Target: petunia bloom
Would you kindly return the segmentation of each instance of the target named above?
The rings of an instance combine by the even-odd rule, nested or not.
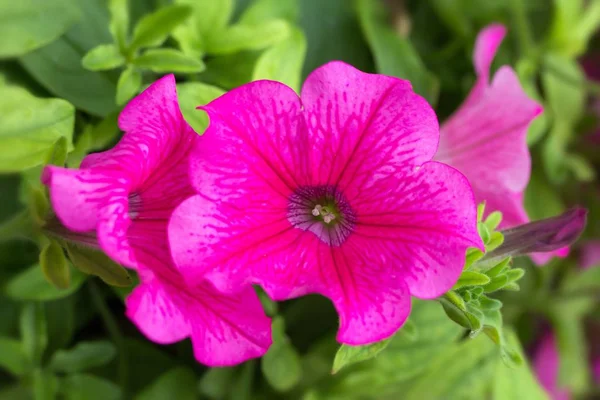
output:
[[[119,116],[119,126],[125,133],[120,142],[108,151],[87,156],[83,161],[80,169],[66,169],[58,167],[46,167],[42,180],[50,188],[50,196],[56,215],[63,225],[75,232],[91,232],[99,247],[115,260],[138,271],[142,282],[126,300],[127,314],[147,337],[159,343],[172,343],[191,336],[196,358],[201,362],[212,366],[231,365],[264,354],[271,343],[270,320],[266,317],[256,294],[251,286],[242,287],[238,293],[227,295],[221,294],[208,282],[188,283],[173,265],[167,238],[168,219],[176,206],[194,192],[190,182],[188,163],[189,151],[200,138],[184,120],[179,108],[174,77],[169,75],[156,82],[128,104]]]
[[[460,275],[468,246],[482,247],[476,228],[476,209],[472,191],[466,178],[453,168],[431,160],[436,151],[439,135],[436,115],[424,99],[414,93],[409,82],[392,77],[364,73],[342,62],[331,62],[313,72],[307,79],[299,96],[287,86],[274,81],[256,81],[233,90],[201,108],[210,116],[210,126],[192,152],[193,183],[198,192],[175,210],[169,225],[169,238],[175,263],[186,277],[196,281],[207,278],[220,290],[230,292],[250,283],[259,283],[275,301],[318,292],[331,299],[340,316],[339,342],[351,344],[371,343],[390,336],[403,324],[410,312],[410,296],[433,299],[451,288]]]
[[[541,341],[534,358],[533,366],[536,374],[541,385],[546,391],[552,400],[569,400],[571,397],[569,391],[565,388],[560,387],[558,381],[559,369],[560,361],[555,337],[549,332]]]
[[[477,80],[468,97],[455,113],[441,126],[440,145],[435,159],[453,166],[466,175],[472,185],[477,203],[486,201],[486,211],[501,211],[503,215],[501,229],[509,228],[530,222],[524,207],[524,192],[529,181],[531,169],[531,159],[526,140],[528,126],[543,111],[542,107],[526,95],[514,71],[508,66],[501,66],[490,81],[490,68],[495,55],[506,33],[505,26],[493,24],[482,30],[475,43],[474,62]],[[568,252],[568,247],[552,253],[539,253],[533,255],[533,260],[540,264],[547,262],[553,255],[566,256]]]

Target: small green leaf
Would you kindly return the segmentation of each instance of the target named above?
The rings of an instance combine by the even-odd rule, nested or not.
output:
[[[116,45],[112,44],[104,44],[96,47],[86,53],[82,60],[83,67],[91,71],[110,70],[124,65],[125,59]]]
[[[0,91],[0,140],[0,173],[7,173],[16,172],[39,165],[45,162],[52,151],[57,140],[62,137],[67,138],[68,149],[72,147],[71,143],[73,131],[75,109],[72,105],[62,99],[44,99],[35,97],[22,88],[14,86],[1,86]]]
[[[0,25],[0,59],[20,56],[45,45],[53,41],[65,32],[69,27],[75,23],[80,16],[78,8],[66,1],[58,0],[29,0],[17,2],[5,1],[0,1],[0,14],[2,18]]]
[[[334,358],[332,372],[334,374],[338,372],[343,368],[356,363],[370,359],[374,357],[387,347],[392,338],[388,338],[372,344],[357,346],[352,346],[343,344],[338,350]]]
[[[192,14],[192,8],[188,6],[178,5],[170,5],[145,16],[139,21],[134,30],[133,37],[129,50],[131,52],[143,47],[155,47],[159,46],[166,40],[169,35],[177,26],[185,21]]]
[[[130,286],[132,281],[127,271],[121,266],[110,259],[107,255],[100,251],[86,248],[70,243],[66,243],[66,250],[74,266],[80,270],[86,273],[98,276],[105,282],[110,285],[119,286]]]
[[[236,369],[232,367],[228,367],[224,368],[209,368],[206,373],[202,375],[199,384],[199,388],[201,393],[213,399],[224,399],[231,389],[232,383],[235,378]]]
[[[198,106],[207,104],[225,93],[225,91],[217,87],[199,82],[188,82],[177,85],[177,90],[182,112],[185,119],[197,133],[202,134],[208,125],[209,121],[205,112],[197,109]]]
[[[110,22],[109,29],[114,40],[121,54],[125,54],[127,47],[127,42],[129,26],[129,21],[128,0],[108,0],[108,6],[110,13]]]
[[[238,24],[231,27],[226,30],[219,35],[208,37],[206,41],[206,51],[211,54],[230,54],[238,52],[242,50],[260,50],[278,43],[290,36],[291,25],[286,21],[277,19],[253,25]]]
[[[79,342],[74,348],[67,350],[60,350],[55,353],[50,362],[50,368],[54,371],[68,373],[82,372],[91,368],[105,365],[113,359],[116,354],[116,350],[113,344],[107,341],[98,341],[94,342]]]
[[[11,279],[3,288],[4,294],[8,297],[17,300],[21,300],[46,301],[58,299],[68,296],[77,291],[84,281],[86,276],[77,270],[71,270],[71,280],[69,288],[64,290],[56,288],[47,281],[39,265],[33,265]]]
[[[511,270],[507,271],[507,273],[508,279],[510,283],[515,282],[519,280],[524,276],[525,272],[525,270],[521,268],[512,268]]]
[[[252,80],[266,79],[279,81],[294,89],[298,94],[300,89],[302,68],[306,52],[306,40],[302,31],[297,28],[292,28],[290,36],[279,43],[264,51],[257,61],[254,68]]]
[[[130,66],[122,72],[119,78],[117,86],[116,99],[116,103],[119,105],[123,105],[130,99],[138,93],[142,85],[142,75],[137,69],[132,66]]]
[[[499,300],[490,298],[484,295],[478,298],[478,299],[480,303],[480,308],[485,311],[486,310],[494,311],[499,310],[502,308],[503,303]]]
[[[26,373],[27,369],[27,360],[22,348],[22,345],[20,341],[10,338],[0,336],[0,354],[2,355],[0,358],[0,368],[1,368],[16,376],[20,376]]]
[[[42,357],[47,345],[47,338],[46,323],[43,304],[39,303],[28,303],[23,306],[20,318],[20,328],[22,340],[22,344],[24,353],[32,365],[37,366],[41,364]]]
[[[140,68],[148,69],[154,72],[161,73],[166,73],[170,72],[179,73],[198,73],[204,70],[205,66],[201,59],[186,54],[180,51],[173,49],[164,48],[162,49],[152,49],[148,50],[143,54],[132,61],[132,64]]]
[[[489,293],[494,292],[501,289],[509,283],[509,279],[508,275],[504,274],[496,276],[492,279],[490,283],[484,286],[484,291],[485,293]]]
[[[122,397],[121,389],[114,383],[106,379],[86,374],[73,374],[65,377],[61,385],[61,389],[65,396],[65,400],[120,400]]]
[[[289,390],[293,387],[300,381],[302,373],[302,368],[300,362],[300,357],[295,349],[285,334],[285,328],[283,318],[275,317],[273,324],[273,338],[274,342],[262,359],[261,366],[263,374],[271,386],[277,390],[283,392]]]
[[[50,239],[47,244],[42,250],[39,257],[40,266],[47,280],[59,289],[67,289],[70,285],[70,267],[64,253],[63,249],[60,244],[55,241]]]
[[[464,287],[469,286],[480,286],[485,285],[491,281],[491,280],[487,275],[480,273],[472,271],[463,271],[456,284],[454,285],[453,290]]]
[[[479,235],[481,238],[484,244],[486,244],[490,241],[491,235],[489,230],[486,224],[481,222],[478,222],[477,226]]]
[[[491,232],[495,231],[501,222],[502,220],[502,213],[499,211],[495,211],[489,214],[489,215],[484,222],[489,231]]]

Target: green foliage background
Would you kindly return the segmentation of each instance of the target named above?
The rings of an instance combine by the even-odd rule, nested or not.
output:
[[[468,287],[438,301],[415,301],[409,323],[390,340],[363,348],[341,348],[335,341],[337,317],[329,301],[314,295],[276,305],[265,298],[265,308],[274,318],[274,345],[262,360],[254,360],[234,368],[206,368],[194,361],[189,341],[163,347],[147,341],[125,317],[123,301],[137,278],[103,256],[74,247],[66,248],[42,235],[40,227],[50,207],[38,178],[43,164],[78,166],[85,154],[112,146],[120,136],[115,120],[122,105],[164,73],[175,72],[184,115],[199,133],[205,129],[208,119],[194,107],[205,104],[231,88],[256,79],[279,79],[298,91],[308,72],[330,60],[343,60],[360,69],[406,78],[435,107],[441,122],[457,108],[474,83],[471,54],[477,32],[491,22],[503,22],[510,31],[493,65],[510,64],[516,69],[527,92],[543,104],[546,111],[531,127],[528,138],[533,156],[533,175],[525,199],[532,220],[552,216],[577,203],[590,208],[590,221],[582,242],[600,238],[600,199],[596,177],[600,152],[590,139],[598,120],[589,103],[600,93],[600,85],[586,77],[579,60],[596,55],[600,43],[594,35],[600,25],[600,1],[568,0],[79,0],[0,0],[0,399],[245,399],[546,399],[529,367],[529,357],[539,336],[549,325],[556,332],[561,356],[560,381],[581,398],[599,393],[592,383],[587,360],[592,345],[584,328],[599,323],[600,268],[579,272],[576,247],[568,258],[537,269],[526,259],[516,259],[511,271],[470,271]],[[490,300],[479,299],[498,275],[521,279],[520,267],[526,271],[518,292],[490,293]],[[482,330],[501,345],[474,333]],[[494,298],[504,302],[502,315],[498,310]],[[519,289],[506,278],[505,289]],[[485,235],[494,242],[492,225]]]

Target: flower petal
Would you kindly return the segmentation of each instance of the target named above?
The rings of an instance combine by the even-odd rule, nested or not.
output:
[[[523,191],[528,183],[531,169],[531,161],[526,139],[528,126],[542,110],[540,106],[526,96],[513,70],[508,67],[502,67],[495,76],[492,84],[481,97],[477,103],[467,107],[462,106],[447,122],[442,125],[440,147],[435,159],[450,164],[465,174],[473,185],[478,201],[489,200],[478,196],[478,191],[505,197],[507,193]]]
[[[340,189],[352,191],[360,190],[361,185],[354,182],[368,176],[386,176],[421,164],[431,159],[435,153],[439,138],[439,133],[436,115],[424,99],[414,93],[409,82],[388,76],[364,73],[343,62],[331,62],[311,72],[302,89],[302,99],[311,142],[315,149],[311,151],[313,184],[339,184]],[[350,200],[354,194],[345,192]]]
[[[177,97],[175,77],[171,74],[159,79],[128,103],[119,116],[119,128],[126,133],[117,145],[111,149],[101,153],[92,154],[86,157],[81,164],[81,168],[100,168],[117,170],[129,177],[133,181],[133,191],[160,167],[164,168],[165,164],[174,165],[189,148],[191,144],[197,137],[193,130],[185,121],[179,108]]]
[[[594,240],[583,243],[581,250],[580,261],[580,265],[582,269],[586,269],[600,265],[600,240]]]
[[[158,343],[166,344],[178,341],[190,336],[193,344],[195,357],[202,363],[211,366],[229,366],[263,355],[271,345],[271,335],[270,320],[265,314],[254,290],[249,286],[242,292],[234,296],[228,296],[218,293],[208,282],[192,288],[187,286],[180,280],[167,283],[162,278],[152,277],[146,282],[137,287],[126,300],[128,316],[148,338]]]
[[[252,204],[245,204],[241,198],[236,204],[218,203],[199,195],[186,200],[175,210],[169,224],[169,238],[172,255],[176,265],[186,278],[194,282],[200,282],[206,277],[222,292],[233,293],[250,283],[259,283],[275,300],[281,300],[306,293],[304,273],[308,263],[313,261],[311,251],[319,240],[314,234],[294,228],[287,219],[285,212],[286,202],[276,203],[277,198],[271,200],[271,205],[261,210]],[[255,200],[259,193],[252,193],[247,200]]]
[[[459,171],[440,163],[430,162],[425,164],[411,176],[397,177],[395,182],[391,180],[386,184],[397,189],[391,191],[382,186],[358,199],[353,203],[358,215],[357,229],[353,234],[368,240],[370,247],[377,248],[376,252],[384,263],[391,266],[394,276],[405,281],[412,295],[422,298],[435,298],[449,290],[456,282],[464,266],[466,248],[471,247],[484,248],[477,231],[476,208],[468,181]]]
[[[533,366],[540,383],[553,400],[569,400],[571,397],[568,391],[558,386],[559,363],[560,363],[557,345],[554,336],[551,334],[547,334],[542,340],[534,358]]]

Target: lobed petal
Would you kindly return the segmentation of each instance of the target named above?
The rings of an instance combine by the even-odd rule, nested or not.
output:
[[[155,275],[138,286],[126,300],[127,315],[148,338],[158,343],[167,344],[191,337],[195,355],[198,361],[211,367],[236,365],[249,359],[261,356],[265,353],[271,344],[270,319],[265,315],[257,295],[251,287],[234,296],[226,296],[216,291],[210,284],[206,283],[192,287],[187,286],[181,281],[174,280],[174,275],[166,279]]]
[[[312,170],[310,174],[313,185],[329,184],[338,186],[349,199],[362,188],[360,182],[368,176],[383,177],[399,173],[431,160],[436,151],[439,138],[439,129],[435,113],[425,100],[413,92],[409,82],[389,76],[364,73],[343,62],[330,62],[311,73],[304,84],[301,96],[312,149],[310,153]]]

